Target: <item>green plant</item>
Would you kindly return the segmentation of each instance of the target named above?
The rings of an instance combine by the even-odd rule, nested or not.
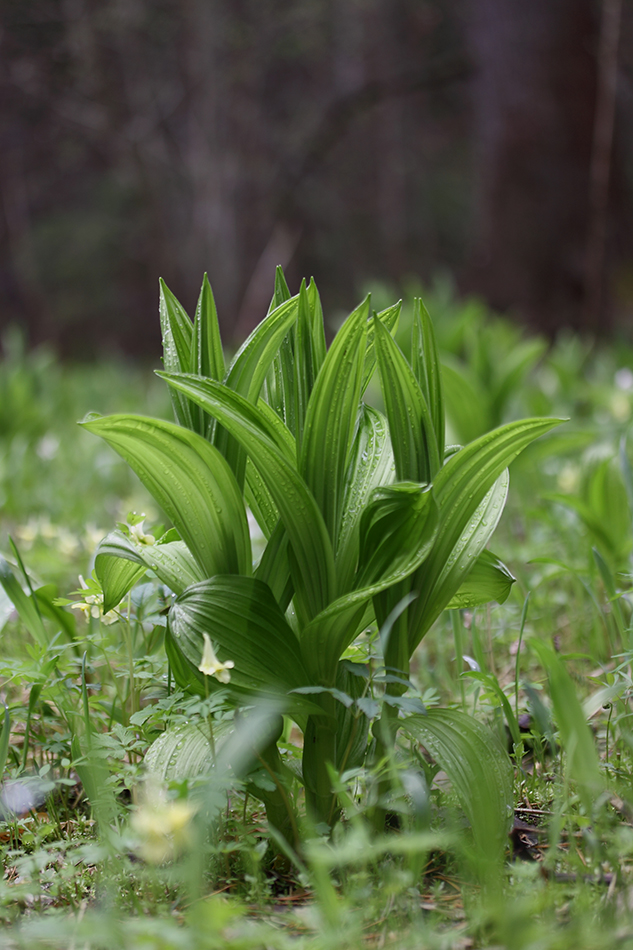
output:
[[[441,612],[448,606],[469,606],[506,598],[514,578],[485,547],[501,515],[508,487],[507,465],[533,440],[558,423],[553,419],[531,419],[506,425],[461,448],[445,448],[442,386],[432,324],[422,305],[416,304],[409,361],[391,337],[399,317],[399,304],[372,314],[369,297],[350,314],[327,351],[321,306],[314,282],[292,297],[279,269],[271,309],[225,370],[213,294],[205,276],[193,323],[165,285],[160,286],[165,372],[160,374],[170,385],[176,424],[135,415],[91,416],[83,425],[111,445],[131,466],[175,527],[157,539],[125,526],[109,535],[97,549],[96,572],[104,591],[104,612],[113,609],[148,569],[174,593],[164,641],[173,676],[181,688],[203,694],[222,688],[235,706],[249,706],[259,694],[277,697],[304,733],[302,774],[312,818],[331,827],[340,809],[329,772],[362,762],[368,750],[367,723],[360,723],[354,681],[344,662],[346,650],[375,619],[381,628],[397,606],[407,599],[383,645],[387,673],[384,711],[377,733],[379,751],[392,741],[409,678],[410,657]],[[277,787],[268,796],[269,813],[289,838],[295,820],[278,818],[289,807],[277,745],[282,719],[262,757]],[[493,781],[510,766],[492,736],[480,747]],[[268,542],[259,563],[253,565],[247,515],[248,504]],[[377,368],[382,386],[386,417],[362,399]],[[460,754],[448,728],[433,736],[434,755]],[[203,659],[206,634],[220,658],[213,677]],[[498,815],[496,851],[502,846],[506,815]]]

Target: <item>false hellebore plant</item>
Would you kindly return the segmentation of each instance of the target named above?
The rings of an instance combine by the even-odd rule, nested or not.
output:
[[[95,568],[105,594],[104,610],[111,610],[149,568],[173,593],[164,643],[174,678],[183,689],[200,693],[222,688],[237,707],[248,707],[260,696],[275,697],[304,733],[302,780],[311,817],[330,826],[339,814],[330,771],[361,765],[368,748],[368,722],[358,701],[366,684],[343,656],[358,635],[374,622],[383,630],[386,688],[378,746],[399,727],[424,744],[445,769],[461,761],[488,772],[481,795],[497,802],[496,827],[480,829],[480,836],[502,841],[509,793],[506,758],[484,727],[456,711],[436,710],[404,716],[410,657],[443,609],[505,600],[514,579],[486,545],[500,517],[508,487],[507,466],[530,442],[554,426],[557,420],[531,419],[505,425],[462,448],[446,448],[440,369],[431,321],[419,301],[415,309],[410,363],[393,339],[401,305],[375,314],[368,298],[346,319],[327,350],[320,299],[313,281],[291,297],[280,268],[269,313],[225,368],[214,299],[205,275],[194,322],[163,284],[160,305],[164,352],[164,379],[170,385],[176,424],[129,414],[89,418],[84,427],[100,436],[127,461],[175,526],[152,545],[134,533],[112,532],[98,548]],[[261,755],[278,788],[262,793],[272,823],[290,836],[282,765],[277,748],[280,728]],[[267,540],[262,558],[253,566],[247,505]],[[363,397],[374,372],[378,371],[386,414],[368,406]],[[463,788],[465,809],[472,819],[475,806]]]

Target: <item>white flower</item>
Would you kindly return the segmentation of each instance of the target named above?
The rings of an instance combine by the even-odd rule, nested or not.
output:
[[[82,591],[92,591],[92,593],[84,594],[83,600],[72,604],[70,609],[77,609],[83,612],[87,617],[91,616],[96,619],[100,619],[102,623],[109,625],[118,621],[119,617],[115,611],[110,611],[104,614],[103,611],[103,605],[104,599],[103,594],[97,587],[95,581],[88,585],[82,575],[78,575]]]
[[[230,660],[223,663],[218,660],[207,632],[203,633],[204,643],[203,651],[201,661],[198,668],[202,673],[208,676],[215,676],[219,682],[226,683],[230,683],[230,675],[229,670],[234,668],[234,662]]]
[[[137,523],[129,524],[129,536],[132,541],[142,545],[151,545],[155,544],[155,538],[153,535],[144,533],[144,520],[142,520]]]

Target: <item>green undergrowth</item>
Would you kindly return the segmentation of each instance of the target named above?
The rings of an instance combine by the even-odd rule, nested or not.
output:
[[[404,730],[386,755],[329,774],[342,814],[330,834],[306,811],[301,788],[301,730],[286,716],[278,742],[287,787],[297,804],[298,844],[280,840],[262,802],[275,788],[275,771],[264,758],[247,774],[236,765],[257,729],[279,714],[267,701],[253,699],[251,711],[236,711],[221,689],[187,694],[168,668],[163,647],[170,596],[151,573],[105,614],[101,586],[93,575],[95,547],[117,521],[129,530],[159,534],[164,514],[122,462],[74,424],[89,409],[169,417],[166,388],[146,371],[127,366],[62,367],[50,354],[24,352],[16,338],[5,340],[0,375],[1,510],[0,549],[24,597],[0,594],[0,695],[8,710],[0,737],[1,817],[0,947],[296,948],[604,948],[633,946],[633,734],[630,704],[633,658],[633,481],[629,432],[633,409],[632,353],[622,346],[596,348],[572,336],[546,347],[474,303],[458,304],[440,288],[423,296],[433,317],[444,372],[448,442],[468,443],[493,427],[530,415],[568,417],[570,421],[527,448],[511,467],[511,491],[493,543],[516,581],[506,602],[444,611],[412,656],[403,714],[450,709],[486,726],[512,761],[514,811],[500,869],[488,867],[469,828],[486,810],[469,814],[457,768],[434,758],[432,748]],[[379,730],[387,700],[380,636],[370,627],[350,646],[345,659],[370,671],[360,705],[371,729]],[[388,820],[378,829],[372,801],[388,785]],[[411,307],[406,298],[396,337],[406,355]],[[254,553],[262,549],[262,533],[250,523]],[[466,777],[476,798],[476,756]],[[387,303],[375,288],[374,305],[381,311]],[[370,396],[379,407],[383,396],[378,385]],[[187,739],[186,768],[178,743]]]

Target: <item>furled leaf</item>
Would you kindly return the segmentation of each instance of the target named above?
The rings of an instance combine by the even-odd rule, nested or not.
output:
[[[417,379],[423,390],[430,411],[438,449],[440,464],[443,462],[445,442],[445,414],[441,370],[432,321],[421,299],[414,298],[412,333],[412,366]]]
[[[182,593],[186,587],[205,578],[205,573],[186,546],[182,541],[159,542],[152,545],[136,545],[119,530],[109,534],[98,546],[95,559],[95,570],[104,594],[104,612],[113,609],[127,592],[147,569],[152,570],[163,584],[176,594]],[[129,586],[125,590],[116,586],[110,578],[116,578],[115,563],[129,565],[127,577]],[[122,577],[126,576],[122,570]]]
[[[476,606],[494,601],[502,605],[508,597],[512,587],[516,580],[504,564],[490,551],[484,549],[478,557],[474,565],[449,603],[446,609],[471,609]]]
[[[103,610],[105,614],[115,608],[146,572],[146,568],[140,558],[134,559],[128,556],[118,554],[114,556],[103,553],[98,547],[95,559],[95,571],[104,595]]]
[[[310,489],[322,514],[331,539],[335,543],[339,532],[349,457],[358,417],[369,304],[369,297],[347,319],[335,337],[314,385],[307,411],[299,465],[299,470]]]
[[[195,433],[167,422],[129,415],[116,415],[94,419],[82,424],[90,431],[100,436],[127,461],[170,519],[208,577],[218,573],[250,573],[252,568],[250,537],[242,497],[231,470],[219,451]]]
[[[403,353],[381,322],[375,319],[375,341],[382,391],[388,418],[398,480],[408,481],[431,482],[440,465],[437,441],[428,404],[423,391]]]
[[[395,467],[386,418],[368,405],[362,404],[358,427],[351,452],[351,460],[346,479],[342,508],[341,525],[335,554],[338,589],[344,591],[350,588],[358,560],[359,528],[361,515],[373,490],[380,485],[388,485],[394,481]]]
[[[368,331],[366,349],[363,370],[363,378],[361,388],[361,394],[364,394],[376,368],[377,362],[375,347],[375,329],[374,320],[370,319],[368,325]],[[398,301],[396,304],[378,313],[374,312],[374,317],[384,325],[392,336],[395,334],[398,324],[402,305],[402,301]]]
[[[191,361],[189,367],[179,370],[219,380],[224,377],[225,366],[216,305],[207,275],[205,272],[196,309],[193,331],[191,351]],[[215,421],[205,415],[199,406],[191,406],[191,414],[194,430],[209,439],[213,433]]]
[[[163,364],[167,372],[186,372],[190,370],[193,338],[193,324],[183,307],[161,278],[159,282],[159,309],[163,347]],[[189,406],[185,397],[178,393],[172,393],[172,402],[176,420],[183,426],[191,429],[193,425]]]

